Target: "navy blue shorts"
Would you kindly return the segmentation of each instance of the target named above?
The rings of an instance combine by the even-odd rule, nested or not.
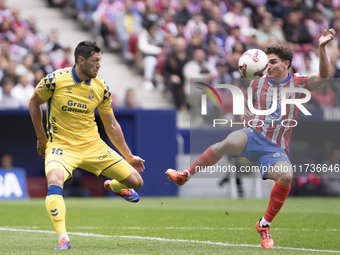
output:
[[[258,166],[261,171],[262,177],[264,176],[271,166],[280,161],[285,161],[291,164],[291,163],[284,149],[272,142],[267,139],[254,129],[250,127],[246,127],[240,130],[245,132],[248,138],[248,141],[245,149],[238,157],[244,157],[251,161],[253,165]],[[236,157],[234,156],[228,154],[232,157]]]

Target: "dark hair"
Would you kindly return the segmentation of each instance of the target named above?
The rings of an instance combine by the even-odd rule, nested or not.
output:
[[[85,60],[92,56],[95,53],[102,53],[102,51],[96,42],[88,41],[81,41],[77,46],[74,53],[75,59],[75,63],[77,63],[80,56],[84,57]]]
[[[293,55],[291,49],[287,46],[283,45],[279,45],[277,43],[276,45],[272,45],[267,47],[265,50],[265,52],[267,55],[272,54],[276,55],[283,61],[289,60],[290,64],[289,62],[288,70],[290,68],[292,61]]]

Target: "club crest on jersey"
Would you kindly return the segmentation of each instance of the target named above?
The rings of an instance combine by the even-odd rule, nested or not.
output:
[[[94,97],[93,93],[92,93],[89,95],[89,99],[93,99]]]
[[[72,88],[67,88],[66,94],[67,93],[72,93]]]

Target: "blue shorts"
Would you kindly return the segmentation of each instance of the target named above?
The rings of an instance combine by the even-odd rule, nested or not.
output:
[[[244,157],[251,161],[253,165],[258,166],[261,171],[262,177],[266,174],[267,170],[276,163],[280,161],[285,161],[291,164],[291,163],[284,149],[272,142],[267,139],[254,129],[250,127],[246,127],[240,130],[245,132],[248,138],[248,141],[246,147],[242,153],[238,157]],[[232,157],[236,157],[234,156],[228,154]]]

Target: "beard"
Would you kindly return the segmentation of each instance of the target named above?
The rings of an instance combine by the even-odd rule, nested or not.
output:
[[[83,73],[88,77],[90,78],[88,79],[95,78],[97,75],[93,72],[91,72],[91,71],[87,69],[87,67],[86,62],[83,70]]]

